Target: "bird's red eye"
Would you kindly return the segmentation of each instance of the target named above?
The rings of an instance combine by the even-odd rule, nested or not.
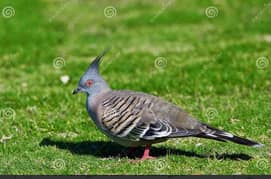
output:
[[[87,80],[86,82],[86,86],[89,87],[93,84],[93,81],[91,80]]]

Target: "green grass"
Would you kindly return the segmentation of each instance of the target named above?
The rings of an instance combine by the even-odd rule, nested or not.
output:
[[[265,0],[240,2],[231,0],[227,1],[173,1],[163,10],[163,1],[156,2],[148,1],[72,1],[45,0],[41,1],[15,0],[1,0],[0,5],[1,12],[4,7],[11,6],[15,9],[15,16],[8,18],[0,17],[0,107],[1,111],[0,126],[0,174],[186,174],[271,174],[271,138],[271,125],[270,121],[271,105],[271,55],[270,4]],[[101,72],[113,89],[129,89],[154,94],[175,103],[200,120],[214,126],[265,144],[265,148],[250,148],[231,143],[221,143],[209,140],[193,138],[176,139],[155,145],[151,151],[158,159],[136,163],[131,163],[132,158],[123,155],[127,149],[112,142],[100,132],[89,118],[85,109],[85,95],[72,96],[71,92],[92,59],[108,46],[113,47],[101,65]],[[214,6],[220,11],[216,17],[208,18],[205,14],[205,9],[210,6]],[[117,10],[116,16],[109,18],[104,16],[104,8],[113,5]],[[264,69],[259,69],[256,64],[258,57],[267,57],[269,62]],[[53,61],[58,57],[65,58],[65,65],[60,69],[53,68]],[[163,56],[167,63],[161,68],[155,67],[155,59]],[[59,78],[64,75],[70,76],[69,84],[63,84]],[[8,109],[13,109],[16,116],[4,116]],[[135,155],[139,158],[142,148]],[[213,116],[205,114],[211,111]]]

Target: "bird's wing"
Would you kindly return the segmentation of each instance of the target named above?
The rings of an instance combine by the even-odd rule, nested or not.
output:
[[[152,140],[164,138],[175,137],[195,136],[202,132],[200,128],[201,123],[195,120],[179,108],[157,97],[143,93],[128,91],[112,91],[104,97],[99,103],[97,115],[102,126],[112,135],[119,137],[126,138],[130,140]]]

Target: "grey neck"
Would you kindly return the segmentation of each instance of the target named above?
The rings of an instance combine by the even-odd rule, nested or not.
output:
[[[101,94],[106,92],[111,91],[111,89],[107,84],[105,81],[101,81],[97,84],[96,84],[93,86],[91,91],[87,93],[87,97],[90,101],[95,100],[95,98],[99,96]]]

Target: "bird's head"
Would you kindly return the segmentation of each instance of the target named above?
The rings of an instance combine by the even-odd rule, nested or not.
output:
[[[101,62],[102,57],[105,55],[106,51],[104,51],[101,55],[97,56],[92,62],[85,73],[83,75],[80,80],[76,89],[74,89],[73,94],[78,94],[76,93],[82,92],[86,93],[88,95],[93,95],[107,90],[110,89],[104,79],[100,76],[99,71],[99,66]]]

